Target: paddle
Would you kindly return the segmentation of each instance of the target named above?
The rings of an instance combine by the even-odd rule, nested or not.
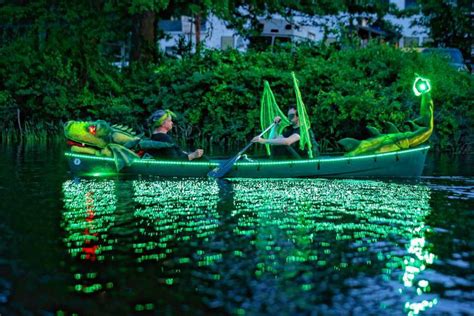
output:
[[[208,176],[211,177],[217,178],[221,178],[229,172],[234,164],[240,159],[242,155],[253,143],[254,142],[250,142],[232,158],[221,164],[217,167],[208,173]],[[257,136],[260,137],[263,135],[272,128],[275,124],[276,123],[273,123],[266,129]]]

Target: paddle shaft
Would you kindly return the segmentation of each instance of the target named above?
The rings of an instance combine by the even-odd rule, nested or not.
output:
[[[241,156],[253,143],[254,142],[250,142],[240,151],[239,152],[235,157]],[[272,123],[269,127],[260,133],[257,137],[260,137],[270,130],[275,124],[276,123]],[[233,158],[229,161],[231,161],[235,158]]]
[[[236,156],[242,155],[253,143],[254,142],[251,142],[245,146]],[[260,137],[270,130],[275,124],[274,122],[273,124],[272,124],[266,129],[257,136],[258,137]]]
[[[253,143],[254,142],[250,142],[241,150],[233,157],[227,161],[217,168],[212,171],[207,175],[211,176],[216,177],[218,178],[224,176],[231,168],[240,158],[240,157]],[[263,135],[272,128],[275,124],[276,123],[272,123],[269,127],[260,133],[257,137],[261,137]]]

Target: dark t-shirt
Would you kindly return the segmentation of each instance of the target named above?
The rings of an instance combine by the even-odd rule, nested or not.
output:
[[[174,144],[175,146],[167,148],[154,149],[147,152],[156,158],[161,159],[183,159],[188,160],[188,154],[182,150],[179,146],[176,145],[171,137],[167,134],[163,133],[153,133],[151,139],[151,140],[169,143]]]
[[[286,138],[292,136],[290,135],[296,134],[300,135],[300,127],[295,128],[290,126],[290,127],[284,129],[282,136]]]
[[[308,158],[307,150],[301,150],[299,147],[299,140],[288,146],[271,146],[272,150],[272,157],[279,159],[295,159]],[[300,127],[295,128],[291,126],[285,128],[282,134],[283,137],[287,138],[295,134],[300,135]],[[310,129],[310,140],[312,144],[313,156],[315,157],[318,155],[317,150],[318,145],[314,139],[314,135]]]

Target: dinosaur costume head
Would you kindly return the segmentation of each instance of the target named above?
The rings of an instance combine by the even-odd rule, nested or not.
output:
[[[132,148],[140,141],[140,137],[135,135],[131,128],[120,125],[111,125],[105,121],[101,120],[94,121],[96,122],[73,121],[69,121],[65,124],[64,129],[65,137],[72,141],[83,145],[83,147],[94,147],[102,149],[105,148],[112,143],[121,145],[127,148]]]
[[[64,133],[66,138],[73,141],[81,144],[90,146],[102,149],[106,147],[109,142],[110,144],[110,136],[112,133],[112,129],[110,125],[106,122],[102,120],[92,122],[68,121],[64,126]]]
[[[152,140],[142,139],[142,135],[137,136],[130,128],[120,125],[112,125],[102,120],[98,120],[93,122],[77,121],[68,121],[64,126],[64,134],[68,141],[68,145],[71,146],[71,152],[91,155],[103,157],[113,157],[118,171],[125,166],[128,166],[136,159],[140,157],[130,149],[141,150],[145,150],[175,147],[174,143],[161,142]]]
[[[129,149],[137,145],[140,141],[140,137],[138,137],[128,128],[121,125],[111,125],[101,119],[94,122],[74,121],[67,122],[64,127],[64,132],[65,136],[68,140],[72,152],[107,157],[113,157],[118,171],[125,166],[130,165],[135,158],[139,158],[138,155]]]

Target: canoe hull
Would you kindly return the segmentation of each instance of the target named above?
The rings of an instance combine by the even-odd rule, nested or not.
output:
[[[403,177],[404,178],[419,177],[422,173],[429,146],[415,148],[391,153],[368,155],[357,157],[320,157],[315,159],[303,160],[237,162],[232,169],[225,178],[286,178],[309,177],[334,178]],[[207,177],[207,173],[218,166],[218,162],[161,161],[149,159],[135,161],[132,165],[121,170],[119,174],[134,174],[153,175],[167,177]],[[113,158],[106,158],[70,153],[66,153],[66,158],[73,173],[79,175],[90,175],[94,176],[112,174],[117,174]]]

